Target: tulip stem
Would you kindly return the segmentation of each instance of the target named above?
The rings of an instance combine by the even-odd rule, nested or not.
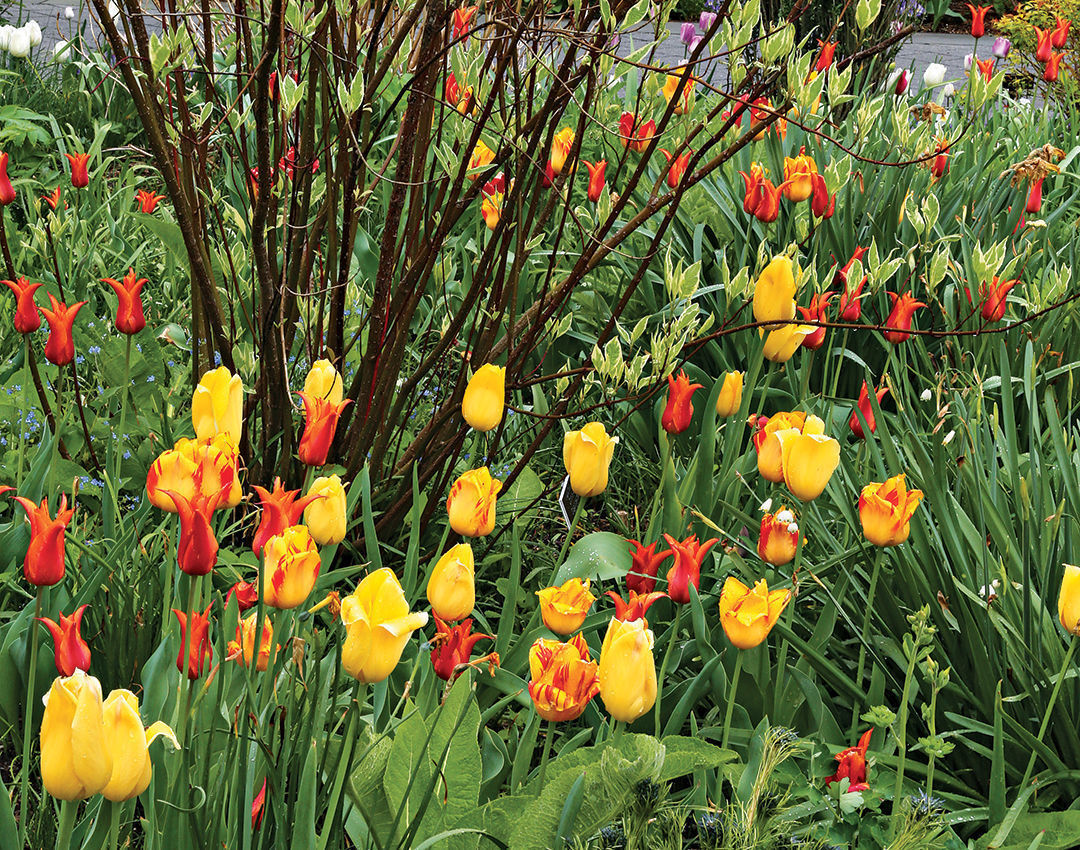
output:
[[[665,678],[665,674],[677,639],[684,607],[683,605],[677,605],[675,618],[662,661],[657,679],[657,694],[655,702],[654,715],[655,735],[660,738],[661,730],[661,708],[662,694]]]
[[[132,342],[132,334],[126,334],[126,341],[123,391],[121,395],[120,426],[117,442],[114,482],[115,491],[118,500],[120,491],[120,484],[121,466],[123,454],[123,442],[126,436],[126,418],[130,386],[130,366]]]
[[[109,836],[106,846],[111,850],[119,850],[119,839],[120,823],[122,804],[118,802],[111,802],[105,803],[109,810]]]
[[[857,687],[861,688],[865,669],[866,651],[870,622],[884,551],[883,547],[877,547],[877,551],[871,574],[871,578],[868,591],[866,608],[864,612],[859,653],[855,683]],[[857,702],[853,707],[852,728],[852,736],[857,730],[860,706]]]
[[[729,739],[730,727],[742,665],[743,656],[741,651],[738,651],[735,666],[728,690],[728,697],[723,728],[721,748],[727,750]]]
[[[1050,699],[1045,710],[1036,741],[1041,744],[1046,731],[1063,682],[1077,646],[1078,636],[1073,635],[1053,689]],[[1034,767],[1037,753],[1034,748],[1029,758],[1023,779],[1019,786],[1021,793],[1027,785]]]
[[[575,531],[583,514],[586,497],[579,497],[577,506],[570,526],[555,564],[556,572],[563,563],[566,556]]]
[[[20,775],[19,829],[21,842],[25,847],[28,818],[28,787],[31,747],[31,730],[33,723],[37,662],[39,643],[38,619],[41,615],[43,588],[38,585],[37,589],[34,618],[29,627],[31,632],[30,666],[27,675],[27,686],[22,748],[22,769]]]
[[[538,776],[539,777],[538,784],[541,791],[544,786],[546,771],[550,754],[552,741],[555,735],[555,721],[549,720],[544,742]]]
[[[899,715],[894,733],[897,739],[897,753],[898,761],[894,787],[892,812],[890,817],[889,842],[895,836],[899,821],[907,752],[906,748],[908,719],[909,715],[909,695],[916,664],[919,655],[916,644],[915,650],[911,654],[905,676],[901,697]]]
[[[60,808],[60,815],[55,846],[56,850],[70,850],[72,835],[78,811],[79,801],[62,801]]]
[[[21,420],[17,415],[16,420],[20,423],[16,483],[18,488],[22,485],[23,467],[25,457],[27,420],[29,411],[27,384],[31,379],[29,368],[29,360],[31,355],[29,337],[28,333],[24,338],[23,378],[20,382],[20,398]]]
[[[188,575],[188,596],[186,609],[187,625],[182,631],[182,648],[181,653],[182,665],[178,694],[178,706],[183,702],[184,707],[178,719],[178,738],[182,747],[186,742],[186,729],[191,706],[192,692],[188,675],[189,657],[193,615],[196,604],[197,576]]]

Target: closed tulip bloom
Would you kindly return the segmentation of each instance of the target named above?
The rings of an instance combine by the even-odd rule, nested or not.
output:
[[[852,268],[857,260],[860,262],[867,252],[868,248],[857,245],[852,255],[846,263],[841,267],[837,269],[833,279],[833,285],[842,288],[847,292],[848,279]],[[859,319],[859,314],[857,313],[852,316],[844,315],[843,318],[849,321],[853,321]],[[841,309],[844,309],[844,301],[842,298],[841,303]]]
[[[1071,634],[1080,634],[1080,567],[1066,564],[1059,593],[1058,606],[1059,620],[1066,631]]]
[[[857,405],[857,413],[854,409],[848,422],[849,426],[854,435],[859,439],[865,439],[864,430],[857,414],[861,413],[869,428],[870,433],[874,433],[876,429],[876,423],[874,413],[869,398],[868,385],[864,379]],[[876,397],[879,404],[888,392],[888,387],[884,386],[875,390]]]
[[[236,660],[244,667],[250,666],[255,656],[255,646],[257,625],[256,620],[257,613],[252,612],[238,624],[235,638],[227,643],[227,660]],[[256,661],[257,671],[264,672],[268,669],[273,641],[273,630],[270,618],[266,615],[259,638],[259,649]]]
[[[471,634],[472,620],[467,619],[452,628],[435,614],[437,632],[430,642],[433,647],[431,654],[432,666],[437,676],[445,681],[449,681],[461,672],[456,668],[469,663],[475,644],[482,640],[494,640],[493,636],[480,633]]]
[[[4,206],[8,205],[14,201],[16,197],[16,193],[8,176],[7,170],[9,159],[9,154],[5,152],[0,152],[0,206]]]
[[[102,791],[109,782],[113,771],[113,756],[106,744],[101,685],[96,678],[77,670],[72,675],[55,679],[46,698],[40,733],[40,767],[43,786],[50,795],[62,801],[82,800]]]
[[[1052,52],[1044,70],[1043,79],[1049,82],[1057,81],[1060,70],[1060,63],[1064,57],[1064,53]]]
[[[820,50],[815,66],[814,70],[819,73],[825,71],[832,65],[836,48],[838,43],[836,42],[825,42],[818,38]]]
[[[868,276],[864,275],[858,285],[853,290],[846,290],[841,294],[838,311],[840,319],[847,322],[858,322],[861,316],[861,305],[862,291],[868,280]]]
[[[319,359],[313,364],[306,377],[304,387],[304,392],[314,398],[322,398],[333,404],[340,404],[343,399],[343,383],[341,375],[328,359]]]
[[[655,663],[653,656],[654,635],[643,620],[625,621],[613,618],[610,623],[603,642],[598,672],[600,696],[609,715],[616,720],[631,723],[649,711],[655,703],[657,691]]]
[[[38,308],[49,324],[50,331],[44,351],[47,360],[57,366],[65,366],[74,359],[73,323],[77,314],[86,301],[79,302],[69,307],[48,293],[51,309]]]
[[[346,399],[336,404],[324,398],[310,396],[305,391],[300,394],[305,410],[305,428],[299,444],[298,455],[301,462],[309,466],[321,466],[326,464],[330,448],[332,444],[340,415],[352,400]]]
[[[738,649],[749,649],[760,645],[766,638],[792,597],[791,590],[777,590],[769,591],[766,580],[760,579],[752,590],[730,575],[726,580],[721,593],[719,608],[721,624],[730,642]]]
[[[197,440],[180,439],[173,448],[163,451],[151,466],[147,478],[147,492],[150,502],[158,508],[171,513],[179,512],[170,494],[176,491],[188,499],[194,498],[197,465],[195,456]]]
[[[805,338],[818,329],[814,326],[788,324],[770,332],[766,338],[763,353],[764,358],[771,362],[784,363],[788,361],[799,348]]]
[[[692,97],[695,80],[692,76],[687,79],[679,100],[675,105],[673,112],[676,116],[688,113],[692,105]],[[683,79],[682,73],[678,75],[668,74],[662,89],[662,93],[669,105]]]
[[[681,541],[677,541],[670,535],[665,533],[664,538],[670,547],[674,558],[674,565],[667,571],[668,595],[677,604],[686,604],[690,601],[689,587],[692,584],[696,590],[700,585],[700,572],[703,561],[709,550],[719,541],[716,537],[699,544],[697,536],[693,535]]]
[[[805,427],[802,432],[795,430],[777,432],[776,436],[781,445],[784,482],[791,493],[802,501],[811,501],[821,494],[839,463],[840,448],[838,441],[821,433],[808,433]]]
[[[111,776],[101,793],[107,799],[114,802],[121,802],[142,794],[149,786],[152,776],[152,766],[148,750],[149,744],[159,737],[164,737],[171,741],[175,749],[180,749],[180,745],[171,728],[163,722],[159,721],[144,729],[139,712],[138,698],[131,691],[120,689],[111,692],[103,704],[103,718],[105,747],[111,755],[113,768]]]
[[[342,651],[342,664],[347,673],[361,682],[372,683],[383,681],[393,672],[413,631],[426,625],[429,616],[423,612],[410,612],[403,590],[394,573],[386,567],[369,574],[358,586],[355,592],[341,601],[341,619],[348,633]]]
[[[628,146],[632,149],[632,144],[634,139],[637,120],[636,114],[626,111],[621,113],[618,127],[620,143],[625,150]]]
[[[151,191],[139,189],[135,195],[135,199],[139,206],[139,211],[145,214],[152,214],[156,208],[157,204],[166,197],[163,195],[158,195]]]
[[[475,604],[475,566],[473,550],[468,543],[461,543],[452,547],[440,557],[433,570],[427,585],[427,598],[435,615],[445,621],[461,620],[471,613]]]
[[[462,6],[455,9],[452,15],[452,39],[455,41],[462,38],[466,39],[478,10],[478,6]]]
[[[594,164],[588,161],[584,161],[589,177],[587,187],[587,196],[588,200],[595,203],[599,201],[603,193],[605,185],[605,171],[607,163],[605,160],[600,160]]]
[[[792,261],[789,257],[782,255],[773,258],[762,272],[755,284],[753,296],[753,314],[755,322],[766,322],[773,323],[791,320],[796,316],[795,296],[797,288]],[[770,331],[780,327],[774,323],[763,326]]]
[[[174,491],[168,494],[177,508],[180,521],[180,535],[177,550],[178,565],[182,571],[191,576],[199,576],[209,574],[216,564],[219,545],[211,524],[211,517],[217,503],[213,498],[198,493],[190,499]]]
[[[756,162],[752,162],[749,173],[738,171],[744,180],[745,192],[743,206],[745,212],[753,215],[763,199],[764,195],[762,184],[765,175],[762,166]]]
[[[271,492],[257,485],[252,486],[261,499],[260,523],[253,539],[252,550],[256,556],[261,556],[266,542],[272,537],[282,534],[285,530],[298,524],[306,508],[321,497],[311,492],[299,500],[300,490],[284,490],[280,478],[276,477]]]
[[[823,294],[815,294],[812,298],[809,307],[798,306],[798,309],[806,321],[828,322],[827,309],[828,303],[834,293],[828,292]],[[801,343],[803,347],[813,350],[819,349],[824,343],[827,328],[823,326],[815,326],[813,331],[804,338]]]
[[[996,37],[991,48],[991,52],[994,57],[1002,60],[1007,58],[1012,46],[1011,42],[1008,38],[1000,37]]]
[[[494,231],[501,219],[504,201],[505,179],[503,173],[499,172],[496,177],[484,184],[482,191],[481,214],[488,229]]]
[[[669,167],[667,177],[667,183],[668,187],[673,189],[678,187],[689,165],[690,158],[693,152],[691,149],[678,156],[674,156],[665,149],[661,148],[661,152],[665,157],[669,163]]]
[[[1042,201],[1044,176],[1031,181],[1025,208],[1025,213],[1030,214],[1034,214],[1040,212]]]
[[[43,285],[39,283],[31,283],[25,278],[18,278],[14,280],[4,280],[3,282],[14,294],[16,298],[16,308],[14,318],[14,327],[19,334],[26,334],[37,330],[41,324],[41,317],[35,301],[35,291]]]
[[[859,500],[859,512],[864,535],[870,543],[883,547],[899,545],[907,540],[910,530],[910,520],[923,497],[922,490],[906,490],[905,477],[902,473],[882,483],[870,483],[862,489]]]
[[[777,220],[779,213],[779,204],[782,193],[787,184],[783,183],[776,187],[767,177],[761,180],[760,193],[761,191],[760,201],[753,212],[755,216],[760,222],[768,224]]]
[[[733,371],[725,373],[722,387],[717,399],[716,408],[717,415],[721,417],[729,417],[737,413],[741,406],[744,378],[744,373]]]
[[[542,619],[546,627],[557,634],[568,635],[580,628],[596,598],[590,591],[590,581],[572,577],[560,586],[553,586],[537,591]]]
[[[176,661],[177,669],[191,680],[196,680],[201,677],[205,661],[210,655],[211,648],[209,630],[209,615],[213,606],[211,602],[203,612],[192,611],[190,637],[188,635],[188,619],[186,613],[177,609],[171,609],[178,621],[181,629],[180,647]],[[185,644],[188,648],[188,658],[185,666],[184,653]]]
[[[345,490],[338,474],[317,477],[309,488],[307,496],[311,501],[303,511],[304,523],[308,528],[314,541],[320,546],[333,545],[341,542],[345,537],[347,529],[347,503]]]
[[[90,158],[90,154],[64,154],[69,161],[71,169],[71,180],[74,188],[84,188],[89,185],[88,164]]]
[[[124,334],[133,335],[145,328],[146,322],[140,293],[143,287],[147,282],[147,278],[138,278],[130,267],[128,274],[120,281],[110,278],[101,279],[108,284],[118,296],[118,307],[116,317],[116,324],[117,330]]]
[[[670,374],[667,379],[669,388],[669,393],[665,409],[662,415],[661,424],[665,431],[671,434],[680,434],[689,427],[693,414],[692,396],[695,390],[704,387],[700,384],[691,384],[685,372],[681,369],[678,375]]]
[[[66,494],[62,494],[56,517],[50,518],[47,498],[38,506],[28,499],[21,497],[14,498],[22,506],[30,523],[31,540],[24,559],[24,576],[28,582],[38,587],[55,585],[63,579],[65,570],[65,531],[74,513],[74,508],[67,509]]]
[[[549,722],[560,722],[573,720],[581,715],[590,700],[600,692],[598,666],[590,657],[587,645],[581,635],[577,635],[571,641],[564,643],[543,639],[537,640],[529,650],[530,680],[528,688],[538,714]]]
[[[813,176],[817,174],[817,167],[813,158],[805,153],[805,147],[801,147],[798,157],[784,157],[784,167],[785,187],[783,193],[788,200],[796,203],[807,200],[813,194]]]
[[[478,431],[487,432],[496,428],[503,419],[505,400],[505,368],[489,363],[480,367],[468,382],[462,401],[462,416],[470,426]]]
[[[894,94],[897,96],[902,96],[907,93],[910,84],[911,76],[911,71],[906,69],[896,73],[895,80]]]
[[[233,375],[224,365],[204,374],[195,390],[192,401],[192,418],[197,437],[201,440],[210,439],[220,433],[228,435],[235,444],[240,442],[242,434],[243,383],[239,375]]]
[[[1055,28],[1051,33],[1051,43],[1054,48],[1060,50],[1066,46],[1071,25],[1071,20],[1056,15],[1056,24]]]
[[[982,318],[990,322],[1002,321],[1006,310],[1008,293],[1021,281],[1017,279],[1007,280],[999,282],[998,278],[994,277],[991,284],[981,284],[980,289],[980,295],[982,299],[981,312]]]
[[[887,330],[883,334],[886,340],[894,344],[902,343],[910,337],[913,316],[916,310],[926,306],[923,302],[918,301],[909,293],[900,294],[888,293],[893,305],[892,310],[886,321]]]
[[[985,17],[987,12],[991,10],[992,6],[974,6],[971,4],[966,4],[972,16],[971,29],[971,34],[976,38],[981,38],[985,33]]]
[[[53,639],[55,664],[60,676],[72,676],[76,669],[88,672],[91,659],[89,646],[80,634],[81,622],[85,610],[88,606],[84,604],[75,610],[71,616],[66,616],[60,611],[58,623],[48,618],[37,618],[37,620],[47,627]]]
[[[813,174],[812,181],[811,211],[815,218],[831,218],[835,212],[836,200],[836,194],[830,195],[826,182],[823,176],[819,174]]]
[[[446,504],[450,525],[453,531],[466,537],[481,537],[491,533],[494,528],[496,513],[496,498],[502,486],[501,482],[492,478],[486,466],[463,473],[452,486]]]
[[[483,139],[477,142],[468,164],[468,179],[475,181],[480,175],[475,173],[491,164],[495,157],[495,152],[487,146]]]
[[[554,175],[557,176],[561,174],[564,167],[574,141],[574,131],[568,127],[564,127],[557,132],[552,141],[549,161]]]
[[[1036,26],[1034,30],[1036,36],[1037,44],[1035,55],[1037,61],[1044,64],[1050,60],[1053,47],[1053,31],[1049,29],[1044,30]]]
[[[799,530],[792,512],[782,506],[777,512],[764,514],[761,521],[758,545],[758,554],[765,561],[774,566],[783,566],[794,560],[798,548]]]
[[[262,556],[264,560],[263,603],[279,609],[292,609],[303,603],[310,594],[320,571],[321,561],[317,548],[307,528],[298,524],[267,540]]]
[[[643,620],[649,607],[661,598],[666,598],[668,594],[658,591],[654,591],[642,594],[629,590],[628,599],[624,600],[619,594],[613,591],[609,591],[605,594],[612,599],[616,609],[615,618],[622,621]]]
[[[756,427],[752,438],[757,456],[758,473],[767,480],[774,483],[783,482],[782,445],[775,435],[780,431],[791,429],[803,430],[808,419],[804,412],[780,412],[771,417],[758,416],[751,424]],[[811,433],[823,433],[824,422],[814,417],[815,422],[811,424]],[[815,431],[819,422],[822,431]]]
[[[589,422],[579,431],[565,433],[563,447],[564,466],[570,478],[571,489],[580,497],[589,497],[598,495],[606,489],[608,482],[608,473],[614,450],[619,441],[619,437],[610,437],[601,422]]]
[[[632,560],[632,565],[626,577],[627,589],[632,593],[647,594],[653,591],[656,585],[657,577],[660,564],[673,554],[671,550],[655,551],[658,541],[645,546],[635,540],[630,540]]]

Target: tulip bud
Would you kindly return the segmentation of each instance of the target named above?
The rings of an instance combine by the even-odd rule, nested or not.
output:
[[[328,359],[318,359],[312,366],[305,380],[304,393],[315,398],[322,398],[333,404],[340,404],[343,399],[343,382],[341,376]]]
[[[475,594],[474,577],[475,566],[472,548],[467,542],[451,547],[436,563],[427,585],[427,598],[435,615],[443,621],[462,620],[471,613],[475,604]]]
[[[570,478],[570,484],[575,494],[582,498],[599,495],[606,489],[608,482],[608,473],[614,450],[619,441],[619,437],[610,437],[601,422],[589,422],[579,431],[567,432],[564,437],[563,448],[564,466]]]
[[[99,680],[77,669],[71,676],[55,679],[46,698],[40,733],[40,767],[43,786],[56,799],[67,801],[82,800],[102,791],[109,782],[113,771],[113,756],[105,741],[102,693]]]
[[[88,672],[91,659],[89,646],[80,634],[81,622],[85,610],[88,606],[84,604],[75,610],[71,616],[66,616],[60,611],[58,623],[48,618],[37,618],[37,620],[47,627],[53,639],[54,645],[54,661],[60,676],[72,676],[76,669]]]
[[[1080,567],[1066,564],[1059,593],[1058,606],[1059,620],[1066,631],[1072,635],[1080,634]]]
[[[795,297],[797,289],[792,262],[789,257],[781,255],[773,258],[760,275],[754,287],[753,300],[753,315],[756,322],[784,322],[792,319],[796,316]],[[770,331],[780,327],[792,327],[770,324],[763,326]]]
[[[315,544],[306,526],[298,525],[287,529],[279,535],[271,538],[266,542],[263,552],[264,561],[263,600],[265,604],[281,609],[295,608],[304,602],[310,594],[320,571],[321,561]]]
[[[904,96],[908,91],[911,78],[911,71],[906,69],[896,73],[891,80],[894,84],[894,92],[896,96]],[[945,73],[942,70],[942,75]]]
[[[930,63],[924,71],[923,80],[923,86],[926,88],[940,86],[944,81],[947,70],[945,65],[938,63]]]
[[[339,543],[344,539],[347,529],[347,505],[345,489],[338,474],[327,476],[320,476],[313,481],[306,496],[313,498],[304,510],[303,517],[314,541],[321,546],[331,545]]]
[[[716,408],[717,415],[725,418],[736,414],[740,410],[743,390],[744,373],[732,371],[725,374],[722,387],[717,399]]]
[[[410,612],[404,593],[393,571],[383,567],[368,575],[357,587],[356,591],[341,601],[341,619],[347,634],[341,657],[343,667],[348,674],[365,683],[373,683],[385,680],[394,670],[413,631],[426,625],[429,616],[423,612]]]
[[[492,478],[487,466],[463,473],[452,486],[446,505],[451,528],[457,533],[467,537],[481,537],[491,533],[494,528],[496,512],[496,497],[502,486],[501,482]]]
[[[112,690],[103,705],[104,739],[106,748],[111,754],[113,769],[108,783],[101,792],[106,799],[115,802],[128,800],[144,792],[149,786],[152,776],[152,766],[148,751],[149,744],[158,737],[163,736],[169,739],[177,750],[181,747],[170,726],[160,721],[156,722],[148,728],[144,728],[140,717],[138,699],[130,690]]]
[[[991,50],[992,55],[997,58],[1002,60],[1006,59],[1011,49],[1011,41],[1007,38],[999,36],[995,38]]]
[[[603,642],[598,672],[600,696],[609,715],[616,720],[631,723],[649,711],[655,703],[657,692],[657,681],[653,654],[654,636],[643,620],[623,621],[613,618],[610,623]]]
[[[537,592],[540,602],[541,617],[546,627],[557,634],[568,635],[580,628],[586,617],[589,609],[596,598],[589,590],[590,582],[579,578],[571,578],[560,586],[548,587]]]
[[[462,416],[470,426],[478,431],[487,432],[496,428],[503,419],[505,390],[505,368],[489,363],[480,367],[469,381],[462,402]]]
[[[225,366],[204,373],[195,391],[192,400],[192,418],[197,437],[201,440],[210,439],[221,433],[225,434],[235,443],[240,443],[242,432],[243,383],[240,377],[231,373]]]

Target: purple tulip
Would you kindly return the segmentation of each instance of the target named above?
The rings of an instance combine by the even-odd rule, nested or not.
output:
[[[699,20],[698,27],[702,33],[708,33],[716,21],[717,15],[715,12],[706,11],[702,11]]]
[[[699,44],[702,42],[703,38],[700,36],[695,35],[695,36],[690,42],[688,46],[688,51],[692,53],[697,49]]]
[[[996,37],[991,50],[992,55],[997,58],[1002,60],[1006,59],[1011,49],[1011,41],[1003,37]]]
[[[681,40],[684,45],[689,45],[692,40],[696,37],[696,28],[694,24],[689,22],[681,24]]]

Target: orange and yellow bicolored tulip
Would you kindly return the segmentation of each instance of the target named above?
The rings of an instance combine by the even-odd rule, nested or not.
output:
[[[346,639],[342,649],[342,665],[346,672],[361,682],[373,683],[385,680],[397,665],[406,644],[414,631],[427,624],[428,616],[425,612],[411,612],[398,579],[390,569],[382,568],[372,573],[360,582],[353,594],[342,599],[340,615],[346,631]]]
[[[549,160],[552,172],[556,177],[561,174],[574,142],[575,135],[573,130],[569,127],[562,127],[555,135],[552,142]]]
[[[244,667],[250,666],[254,658],[258,672],[265,672],[269,664],[273,642],[273,627],[269,617],[265,615],[261,631],[258,637],[259,648],[256,660],[255,646],[257,626],[256,613],[252,612],[238,624],[235,638],[227,643],[227,660],[236,660]]]
[[[675,104],[673,111],[675,115],[687,114],[693,106],[693,92],[695,84],[695,78],[691,75],[686,81],[679,99]],[[683,79],[683,75],[667,74],[662,91],[666,101],[670,104]]]
[[[474,181],[480,176],[477,172],[491,164],[495,157],[495,153],[483,140],[479,140],[475,146],[472,154],[469,160],[467,177]]]
[[[765,561],[774,566],[783,566],[793,561],[797,552],[800,531],[793,513],[783,505],[778,511],[764,514],[761,521],[758,546],[758,554]]]
[[[752,590],[737,579],[729,576],[725,582],[719,603],[720,620],[726,635],[733,645],[739,649],[749,649],[757,646],[765,640],[792,597],[791,591],[786,589],[769,591],[766,580],[762,579],[756,582]]]
[[[217,500],[217,507],[235,507],[243,497],[239,474],[239,454],[235,443],[226,434],[219,434],[212,439],[203,441],[182,438],[175,443],[174,447],[161,453],[148,471],[146,488],[150,502],[157,507],[171,513],[179,512],[169,493],[177,493],[191,501],[197,494]]]
[[[612,437],[608,435],[602,423],[593,421],[587,424],[580,430],[568,432],[564,435],[563,450],[564,466],[570,478],[571,489],[580,497],[589,497],[598,495],[606,489],[608,482],[608,474],[615,447],[619,441],[619,437]]]
[[[528,688],[538,714],[547,721],[560,722],[573,720],[581,715],[590,700],[600,692],[598,665],[590,657],[586,642],[580,634],[565,643],[547,639],[538,639],[529,650],[530,680]]]
[[[616,720],[631,723],[649,711],[655,703],[657,692],[657,679],[653,654],[654,636],[643,619],[628,621],[612,618],[603,642],[598,672],[600,696],[609,715]]]
[[[783,194],[788,200],[796,203],[804,201],[812,196],[814,185],[813,177],[818,173],[816,163],[805,151],[803,146],[796,157],[784,157],[784,185]]]
[[[551,631],[561,635],[568,635],[580,628],[596,598],[590,591],[589,579],[571,578],[559,586],[547,587],[537,592],[543,622]]]
[[[298,524],[306,507],[320,497],[311,493],[299,499],[300,490],[284,490],[280,478],[276,476],[272,490],[268,490],[256,484],[253,488],[261,500],[260,522],[252,542],[252,551],[257,556],[261,556],[265,545],[269,539],[282,533],[287,529]]]
[[[312,396],[304,392],[299,392],[305,411],[305,427],[298,448],[298,457],[306,466],[322,466],[326,463],[340,417],[346,406],[352,402],[349,398],[335,403],[326,398]]]
[[[904,474],[900,474],[882,483],[869,483],[861,491],[858,508],[864,535],[868,541],[875,545],[885,547],[901,544],[908,538],[910,530],[910,520],[924,496],[921,490],[907,490]]]
[[[321,561],[315,543],[306,527],[302,525],[296,525],[269,539],[263,548],[263,600],[265,604],[280,609],[290,609],[301,605],[311,593],[320,571]]]
[[[496,513],[496,498],[502,486],[501,482],[491,476],[487,467],[467,471],[459,477],[452,486],[446,504],[450,526],[457,533],[467,537],[481,537],[490,534],[494,529]]]

